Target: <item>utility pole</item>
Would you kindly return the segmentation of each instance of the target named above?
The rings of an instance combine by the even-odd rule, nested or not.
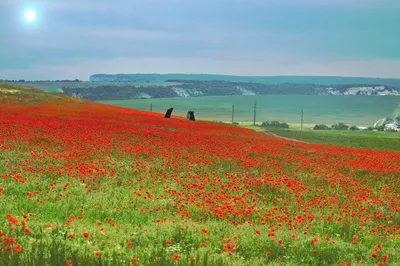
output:
[[[303,129],[303,109],[301,112],[301,132]]]
[[[152,112],[152,103],[150,103],[150,112]]]
[[[253,126],[257,125],[256,124],[256,110],[257,102],[255,102],[254,107],[254,111]]]
[[[233,103],[232,108],[232,125],[234,122],[234,116],[235,106]]]

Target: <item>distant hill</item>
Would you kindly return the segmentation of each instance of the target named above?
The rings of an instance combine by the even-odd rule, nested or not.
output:
[[[339,84],[331,85],[309,84],[290,83],[274,84],[268,84],[248,82],[234,82],[218,80],[168,80],[162,83],[158,82],[138,83],[130,82],[111,82],[105,85],[105,82],[92,82],[82,83],[80,88],[78,83],[71,87],[63,87],[62,89],[65,94],[81,98],[98,101],[107,100],[121,100],[151,98],[195,97],[202,96],[218,96],[241,95],[282,95],[286,94],[299,95],[400,95],[400,89],[394,87],[377,84],[370,85],[364,84]]]
[[[164,82],[168,80],[197,80],[201,81],[214,80],[218,80],[234,82],[249,82],[267,84],[298,83],[327,85],[336,84],[357,84],[374,85],[378,84],[400,88],[400,79],[388,78],[376,78],[354,77],[322,76],[239,76],[223,75],[201,74],[114,74],[116,75],[108,74],[96,74],[91,76],[90,77],[90,81],[99,82]]]

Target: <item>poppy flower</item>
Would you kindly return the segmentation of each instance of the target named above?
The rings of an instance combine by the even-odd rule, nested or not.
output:
[[[174,253],[172,256],[172,260],[177,261],[179,258],[179,254],[178,253]]]

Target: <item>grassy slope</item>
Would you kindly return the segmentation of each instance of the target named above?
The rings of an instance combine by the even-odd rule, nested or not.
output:
[[[79,102],[84,102],[84,100],[73,98],[63,94],[50,92],[40,88],[35,87],[31,85],[23,83],[0,82],[0,96],[1,96],[0,100],[5,103],[12,99],[12,102],[16,100],[21,103],[33,103],[37,102],[37,103],[50,100],[63,100]]]
[[[319,143],[364,148],[368,149],[389,150],[400,151],[400,133],[398,132],[354,131],[346,130],[348,131],[334,130],[302,130],[304,131],[289,129],[288,130],[282,129],[269,129],[265,132],[270,132],[283,137],[299,140],[311,143]]]

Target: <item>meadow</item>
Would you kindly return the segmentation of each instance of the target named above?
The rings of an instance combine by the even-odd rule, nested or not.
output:
[[[372,126],[377,120],[391,115],[400,103],[400,97],[396,96],[335,96],[313,95],[259,95],[255,96],[226,96],[204,97],[176,98],[149,99],[133,100],[109,101],[104,101],[104,103],[144,110],[150,110],[150,104],[152,104],[153,111],[164,113],[168,107],[175,107],[173,114],[180,116],[186,116],[187,111],[191,110],[195,111],[196,117],[202,120],[219,121],[231,121],[232,115],[232,105],[235,104],[235,121],[244,124],[253,121],[254,104],[257,102],[257,108],[256,121],[260,123],[267,121],[277,120],[286,122],[290,124],[295,123],[300,123],[301,117],[301,110],[304,110],[304,123],[313,126],[321,123],[330,125],[342,122],[357,125]]]
[[[360,265],[398,265],[400,238],[400,152],[382,151],[289,141],[237,126],[203,121],[192,121],[174,116],[170,119],[164,119],[162,114],[90,102],[43,92],[38,98],[38,91],[11,92],[12,87],[0,91],[0,265]]]
[[[250,126],[248,127],[267,133],[272,133],[286,138],[298,140],[306,142],[315,143],[332,144],[336,145],[354,147],[371,149],[386,150],[400,151],[400,133],[398,132],[361,131],[343,130],[300,130],[299,128],[289,129],[270,128],[266,129],[259,127],[257,128]]]

